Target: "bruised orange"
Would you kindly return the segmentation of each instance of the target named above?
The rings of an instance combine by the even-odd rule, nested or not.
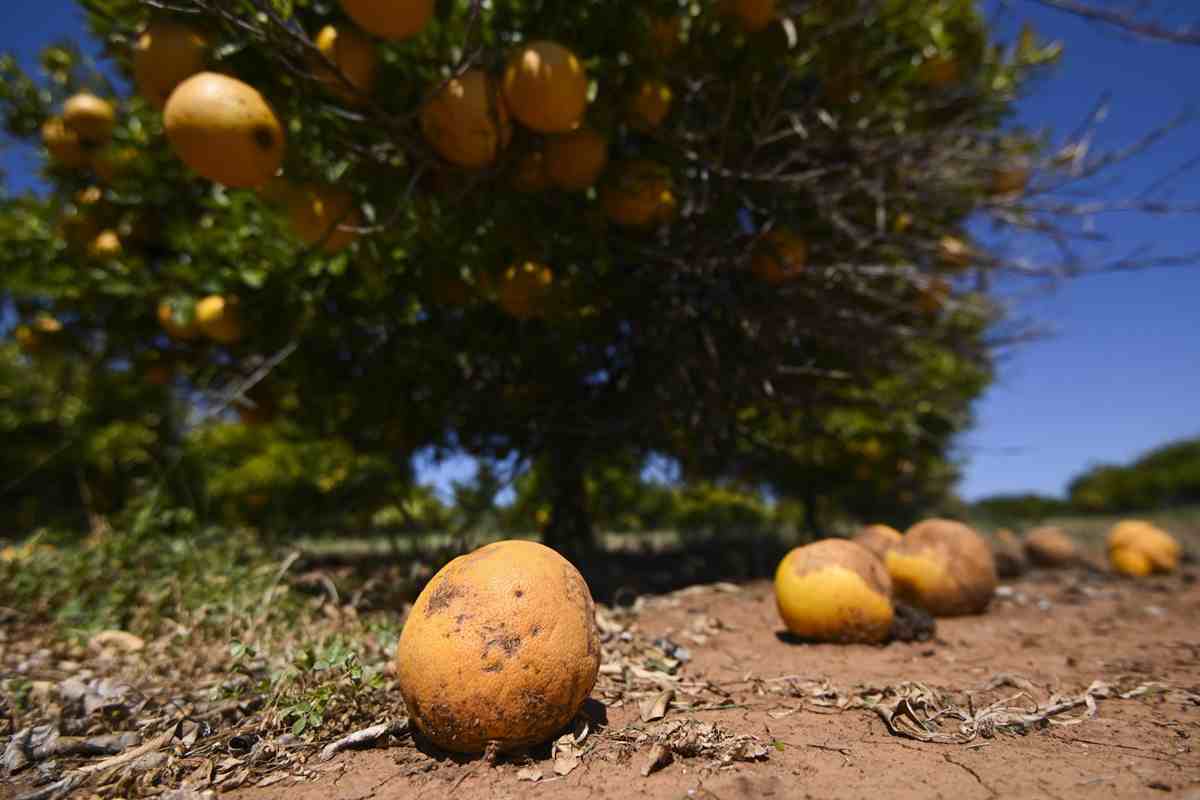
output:
[[[481,753],[492,743],[503,753],[545,743],[570,723],[590,693],[598,675],[601,654],[593,601],[586,581],[569,561],[548,547],[532,541],[508,540],[490,544],[449,562],[433,576],[413,604],[397,644],[392,669],[412,723],[434,745],[453,752]]]

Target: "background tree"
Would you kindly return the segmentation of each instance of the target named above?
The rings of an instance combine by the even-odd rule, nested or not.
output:
[[[1007,123],[1017,96],[1060,52],[1029,31],[1001,43],[970,0],[870,0],[781,4],[725,3],[441,3],[429,15],[356,3],[183,0],[168,7],[128,0],[81,0],[115,72],[134,85],[130,95],[61,46],[46,51],[44,85],[4,61],[1,101],[10,134],[44,141],[48,196],[5,200],[0,214],[21,245],[0,253],[0,288],[27,321],[51,312],[81,340],[89,369],[117,374],[130,363],[171,366],[173,397],[213,418],[238,407],[246,425],[284,417],[280,444],[258,435],[201,433],[186,438],[223,476],[202,484],[213,495],[278,493],[287,514],[323,493],[363,507],[406,480],[413,452],[430,447],[541,465],[536,489],[550,510],[543,536],[560,548],[587,541],[592,528],[588,487],[607,463],[637,464],[656,452],[680,458],[691,473],[769,484],[783,494],[822,495],[860,511],[902,516],[932,498],[953,477],[945,451],[987,378],[1001,314],[986,291],[994,275],[1060,270],[1005,258],[968,235],[968,223],[986,215],[1000,228],[1068,240],[1078,209],[1052,195],[1116,161],[1075,152],[1068,160]],[[78,114],[67,107],[85,89],[95,95]],[[855,449],[879,445],[879,469]]]

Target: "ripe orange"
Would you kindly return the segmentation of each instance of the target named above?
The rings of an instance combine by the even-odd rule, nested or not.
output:
[[[235,78],[211,72],[201,72],[182,82],[168,98],[164,114],[164,125],[171,148],[184,163],[205,178],[234,188],[248,188],[262,185],[274,175],[282,163],[286,142],[284,130],[271,107],[258,91]]]
[[[107,260],[119,257],[123,250],[122,244],[119,235],[113,230],[107,229],[100,232],[88,246],[88,253],[95,260]]]
[[[102,145],[109,140],[116,121],[115,111],[112,104],[90,93],[84,92],[71,97],[64,103],[62,116],[64,125],[76,134],[84,144],[92,146]]]
[[[669,85],[659,79],[648,79],[640,82],[629,99],[627,110],[632,125],[641,130],[650,130],[659,126],[669,113],[674,95]]]
[[[959,69],[958,62],[950,55],[939,55],[922,62],[918,70],[918,76],[925,83],[935,89],[945,88],[958,81],[959,77]]]
[[[196,325],[208,338],[223,344],[234,344],[242,338],[242,328],[237,310],[238,302],[237,297],[225,297],[218,295],[211,295],[201,299],[196,305],[195,311]]]
[[[967,242],[960,238],[946,234],[939,240],[938,249],[939,260],[946,266],[955,270],[967,267],[972,263],[974,256],[973,250]]]
[[[620,225],[628,227],[643,227],[668,221],[676,214],[677,202],[672,188],[670,173],[665,167],[647,160],[638,159],[626,162],[617,169],[614,176],[603,185],[601,193],[602,206],[611,220]]]
[[[194,317],[194,312],[187,321],[181,321],[177,318],[175,303],[165,299],[157,306],[157,318],[160,324],[170,337],[181,340],[191,340],[199,336],[200,332]]]
[[[791,280],[802,272],[807,262],[808,248],[806,241],[789,230],[778,228],[770,232],[760,240],[756,247],[751,263],[751,271],[763,281],[773,284],[778,284]]]
[[[504,74],[502,88],[507,105],[517,120],[530,129],[544,133],[560,133],[573,130],[580,124],[587,106],[588,80],[583,64],[574,53],[559,43],[548,41],[534,41],[522,46],[511,56]]]
[[[330,70],[322,68],[317,73],[333,93],[349,102],[355,103],[363,101],[361,95],[369,94],[373,88],[378,65],[378,56],[373,41],[349,25],[340,26],[326,25],[318,34],[315,40],[317,50],[341,72],[357,92],[346,86],[341,77]]]
[[[434,9],[434,0],[340,0],[343,10],[357,25],[367,32],[385,39],[401,40],[413,37],[424,29],[432,17]]]
[[[128,174],[137,160],[138,154],[136,150],[128,147],[114,149],[110,148],[97,154],[91,161],[90,167],[100,181],[106,183],[112,183]]]
[[[294,232],[308,247],[319,245],[325,253],[335,253],[349,246],[359,235],[354,229],[361,226],[363,220],[352,193],[333,186],[310,184],[286,189],[286,203],[291,224]]]
[[[1031,168],[1026,164],[1018,162],[1006,166],[994,171],[989,188],[990,192],[995,195],[1008,195],[1019,194],[1025,190],[1031,177]]]
[[[569,191],[581,191],[594,185],[607,165],[608,155],[608,144],[606,138],[592,129],[584,127],[575,131],[551,137],[547,142],[545,152],[545,169],[550,181],[560,188]]]
[[[671,58],[678,50],[681,45],[681,18],[676,15],[665,17],[652,16],[649,25],[649,43],[651,51],[655,57],[664,60]]]
[[[752,33],[760,31],[767,27],[776,15],[776,0],[721,0],[721,11],[727,16],[733,17],[746,32]]]
[[[546,308],[546,301],[554,281],[554,274],[548,266],[532,261],[525,261],[510,266],[504,273],[496,301],[506,313],[520,320],[544,315]]]
[[[420,120],[422,131],[427,141],[436,152],[448,161],[463,167],[478,168],[491,164],[510,140],[512,131],[508,111],[500,99],[491,79],[480,69],[470,69],[460,76],[451,80],[425,104],[421,111]]]
[[[52,159],[68,169],[77,169],[86,165],[88,161],[88,153],[77,134],[65,126],[63,120],[59,117],[51,117],[43,124],[41,131],[43,143]]]
[[[534,193],[546,190],[550,185],[550,180],[546,168],[546,160],[542,151],[532,151],[523,155],[515,166],[512,179],[513,185],[517,191],[525,193]]]
[[[925,286],[919,290],[918,301],[919,308],[926,313],[931,315],[939,313],[950,296],[952,288],[948,281],[936,276]]]
[[[203,70],[207,55],[208,43],[205,37],[195,29],[171,20],[159,20],[152,23],[139,35],[133,50],[133,72],[135,85],[139,94],[154,108],[163,109],[171,93],[181,82]]]

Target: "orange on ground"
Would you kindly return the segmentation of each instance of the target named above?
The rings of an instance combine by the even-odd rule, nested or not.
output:
[[[385,39],[401,40],[413,37],[424,29],[432,17],[434,9],[434,0],[340,0],[343,10],[357,25],[367,32]]]
[[[807,261],[808,248],[805,240],[787,229],[777,228],[770,232],[757,243],[751,262],[751,270],[759,279],[772,284],[784,283],[797,277],[803,270]]]
[[[882,563],[863,546],[843,539],[825,539],[791,550],[777,566],[774,582],[777,609],[790,633],[812,640],[840,642],[880,642],[887,638],[893,618],[892,583]]]
[[[570,723],[592,690],[598,674],[601,653],[593,601],[586,582],[575,567],[552,549],[531,541],[509,540],[490,544],[449,562],[433,576],[412,606],[397,645],[393,668],[408,714],[418,731],[439,748],[462,753],[481,753],[493,742],[501,753],[542,744]]]
[[[1149,572],[1166,573],[1176,571],[1182,552],[1177,539],[1146,520],[1121,520],[1110,531],[1107,542],[1110,560],[1119,571],[1122,565],[1142,563],[1134,554],[1142,556],[1149,565]],[[1147,574],[1131,571],[1126,574]]]
[[[163,109],[171,93],[180,83],[204,69],[207,55],[208,43],[205,37],[197,30],[172,20],[160,20],[152,23],[139,35],[133,50],[133,72],[135,85],[140,96],[155,109]]]
[[[505,100],[514,117],[528,128],[543,133],[563,133],[574,129],[580,124],[587,106],[588,80],[583,64],[574,53],[556,42],[546,41],[534,41],[520,47],[510,58],[504,73],[502,87]]]
[[[986,541],[976,532],[962,523],[943,519],[929,519],[912,526],[897,544],[886,553],[885,562],[898,598],[924,609],[935,616],[954,616],[982,613],[990,602],[998,582],[992,550]]]
[[[582,127],[575,131],[548,138],[545,150],[545,169],[550,181],[559,188],[569,191],[582,191],[594,185],[607,165],[608,157],[608,142],[602,135],[590,128]]]
[[[201,72],[187,79],[174,90],[167,102],[164,114],[164,125],[171,148],[186,165],[205,178],[234,188],[251,188],[267,182],[282,164],[286,142],[284,130],[271,107],[256,89],[234,78],[211,72]]]
[[[666,168],[651,161],[638,159],[622,163],[615,171],[614,175],[601,187],[601,202],[606,214],[617,224],[628,227],[643,227],[668,221],[673,218],[677,208],[677,202],[672,189],[670,173]]]
[[[460,76],[450,81],[422,107],[420,117],[421,129],[429,145],[446,160],[463,167],[478,168],[491,164],[511,138],[511,125],[507,109],[500,99],[491,79],[480,69],[470,69]]]
[[[881,524],[872,524],[864,527],[853,537],[852,541],[862,546],[871,552],[882,561],[886,556],[887,551],[902,541],[902,534],[892,527]]]

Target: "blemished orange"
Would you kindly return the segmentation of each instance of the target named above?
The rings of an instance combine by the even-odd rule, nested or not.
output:
[[[508,540],[492,543],[449,562],[431,578],[412,606],[399,639],[392,666],[409,718],[424,737],[446,751],[481,754],[492,743],[504,753],[544,743],[572,721],[591,691],[598,675],[601,653],[593,600],[585,579],[571,563],[549,547],[532,541]]]
[[[674,217],[677,207],[669,170],[653,161],[636,159],[619,164],[611,178],[604,183],[601,190],[601,202],[606,214],[613,222],[626,227],[644,227],[668,221]]]
[[[900,541],[888,550],[885,556],[885,563],[898,598],[924,609],[934,616],[956,616],[982,613],[990,603],[998,582],[992,548],[980,535],[968,526],[952,520],[933,518],[918,523],[907,530]]]
[[[580,124],[587,106],[588,78],[583,64],[573,52],[557,42],[547,41],[533,41],[519,47],[510,57],[504,73],[502,85],[505,102],[515,118],[526,127],[541,133],[561,133],[573,130]]]
[[[559,188],[569,191],[582,191],[594,185],[606,167],[608,160],[608,143],[605,137],[591,128],[583,127],[575,131],[551,137],[547,141],[545,149],[545,171],[550,181]]]
[[[777,566],[774,581],[774,592],[778,611],[789,632],[813,641],[876,643],[888,638],[893,619],[892,584],[887,571],[877,557],[860,545],[844,539],[824,539],[791,550]]]
[[[169,144],[177,156],[196,173],[210,180],[235,188],[251,188],[264,184],[277,172],[283,160],[286,144],[284,129],[272,108],[257,90],[237,79],[213,72],[201,72],[180,83],[168,99],[164,113],[164,124]]]
[[[660,79],[647,79],[639,82],[628,100],[627,113],[631,123],[636,128],[642,130],[651,130],[658,127],[665,120],[671,109],[673,94],[669,85]]]
[[[451,163],[468,168],[479,168],[492,164],[511,138],[512,129],[508,111],[490,77],[480,69],[471,69],[446,83],[421,109],[420,122],[425,139],[438,154]]]
[[[807,262],[808,246],[805,240],[789,230],[778,228],[768,233],[756,246],[751,263],[751,270],[759,279],[772,284],[779,284],[792,280],[802,272]]]
[[[134,82],[139,95],[151,106],[160,110],[164,108],[171,93],[182,81],[204,70],[209,46],[206,37],[195,29],[173,20],[160,19],[152,23],[138,36],[133,49],[133,70]]]
[[[351,19],[365,31],[381,38],[393,40],[403,40],[415,36],[425,29],[434,14],[434,0],[340,0],[342,8]]]

